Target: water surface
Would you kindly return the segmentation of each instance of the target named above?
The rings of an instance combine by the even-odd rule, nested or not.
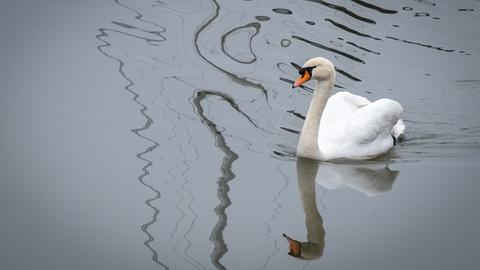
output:
[[[2,269],[451,269],[478,269],[480,213],[476,210],[480,153],[480,38],[478,34],[480,1],[334,1],[328,0],[286,1],[152,1],[39,1],[1,2],[1,120],[0,263]],[[336,65],[337,79],[334,91],[348,91],[375,100],[386,96],[400,102],[405,109],[406,139],[387,155],[366,163],[321,163],[295,158],[295,149],[314,84],[293,91],[290,86],[297,74],[295,66],[314,56],[326,56]],[[297,243],[303,248],[299,254],[289,250]]]

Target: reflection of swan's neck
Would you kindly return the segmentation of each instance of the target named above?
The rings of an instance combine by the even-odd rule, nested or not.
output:
[[[318,169],[318,162],[316,161],[299,158],[297,161],[297,174],[300,196],[302,200],[303,208],[305,215],[305,223],[307,231],[307,242],[300,242],[301,250],[301,257],[305,259],[315,259],[321,257],[323,253],[324,246],[325,232],[323,226],[323,221],[316,204],[316,197],[315,180]]]
[[[335,78],[333,75],[330,80],[317,81],[315,89],[306,117],[302,130],[297,148],[297,155],[300,156],[313,159],[321,159],[321,152],[318,146],[318,135],[320,122],[322,114],[332,90]]]
[[[305,222],[307,229],[307,241],[318,244],[323,244],[324,240],[325,233],[323,227],[323,221],[317,207],[316,199],[316,195],[315,180],[317,174],[318,168],[318,163],[314,161],[309,160],[302,163],[304,164],[297,164],[298,181],[299,185],[300,196],[302,200],[303,208],[305,215]],[[310,166],[304,166],[308,163],[315,163],[313,164],[307,164]]]

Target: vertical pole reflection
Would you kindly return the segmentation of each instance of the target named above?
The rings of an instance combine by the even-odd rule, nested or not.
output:
[[[138,176],[138,181],[154,193],[154,196],[144,202],[146,205],[154,211],[151,219],[140,227],[142,231],[148,238],[143,244],[152,252],[152,260],[163,268],[169,270],[169,267],[158,259],[158,253],[151,245],[155,239],[152,234],[148,229],[152,225],[157,222],[158,219],[159,209],[154,206],[153,202],[161,198],[160,191],[153,186],[147,183],[144,178],[150,174],[149,167],[153,166],[153,162],[144,156],[144,155],[155,150],[159,145],[158,141],[141,134],[145,131],[153,124],[153,119],[146,113],[148,107],[139,100],[140,94],[134,91],[133,87],[135,84],[133,80],[128,77],[125,71],[125,62],[120,58],[116,57],[112,54],[108,53],[106,49],[113,45],[107,41],[109,31],[116,32],[107,28],[100,28],[99,30],[100,34],[96,34],[96,38],[102,43],[97,46],[97,50],[107,57],[118,62],[119,63],[118,70],[119,74],[129,83],[123,88],[133,95],[132,100],[135,103],[140,106],[139,112],[145,119],[145,123],[142,127],[130,129],[137,136],[149,142],[151,144],[143,151],[136,154],[136,157],[146,163],[142,168],[143,173]]]
[[[213,122],[205,116],[201,101],[210,95],[217,96],[224,100],[236,110],[243,114],[238,108],[238,106],[231,97],[221,92],[202,90],[201,91],[197,91],[193,98],[193,104],[198,115],[215,138],[215,146],[219,148],[225,155],[220,168],[222,174],[218,181],[217,196],[219,200],[219,204],[214,209],[217,216],[218,220],[211,232],[210,239],[214,245],[214,248],[210,256],[212,264],[218,269],[227,269],[220,261],[228,249],[223,237],[223,232],[227,224],[227,220],[226,209],[231,205],[231,201],[228,195],[230,189],[228,183],[235,178],[235,174],[232,171],[232,165],[235,160],[238,159],[238,155],[230,149],[225,140],[225,138],[221,132]]]

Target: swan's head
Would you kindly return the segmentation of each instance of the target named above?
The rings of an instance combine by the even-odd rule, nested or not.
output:
[[[294,88],[299,86],[308,81],[312,79],[319,81],[328,80],[332,80],[335,75],[335,71],[334,66],[328,59],[321,57],[318,57],[307,60],[303,66],[299,71],[300,77],[296,80],[292,86]]]

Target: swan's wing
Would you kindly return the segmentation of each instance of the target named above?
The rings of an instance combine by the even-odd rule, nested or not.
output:
[[[329,98],[325,108],[323,112],[319,129],[319,141],[325,142],[338,140],[344,133],[346,125],[353,114],[361,108],[372,103],[366,98],[346,92],[339,92]]]
[[[390,149],[393,144],[393,140],[391,137],[393,126],[397,124],[403,111],[402,107],[398,102],[388,99],[381,99],[372,103],[366,98],[346,92],[339,92],[331,97],[328,101],[322,116],[319,130],[318,143],[323,155],[330,159],[339,158],[358,158],[373,157],[384,153]]]
[[[365,155],[376,155],[387,151],[392,145],[393,141],[391,137],[393,126],[398,122],[403,111],[402,106],[397,102],[390,99],[381,99],[359,109],[354,113],[351,116],[347,123],[345,130],[346,134],[345,139],[347,141],[353,146],[359,146],[359,152],[364,152]]]

